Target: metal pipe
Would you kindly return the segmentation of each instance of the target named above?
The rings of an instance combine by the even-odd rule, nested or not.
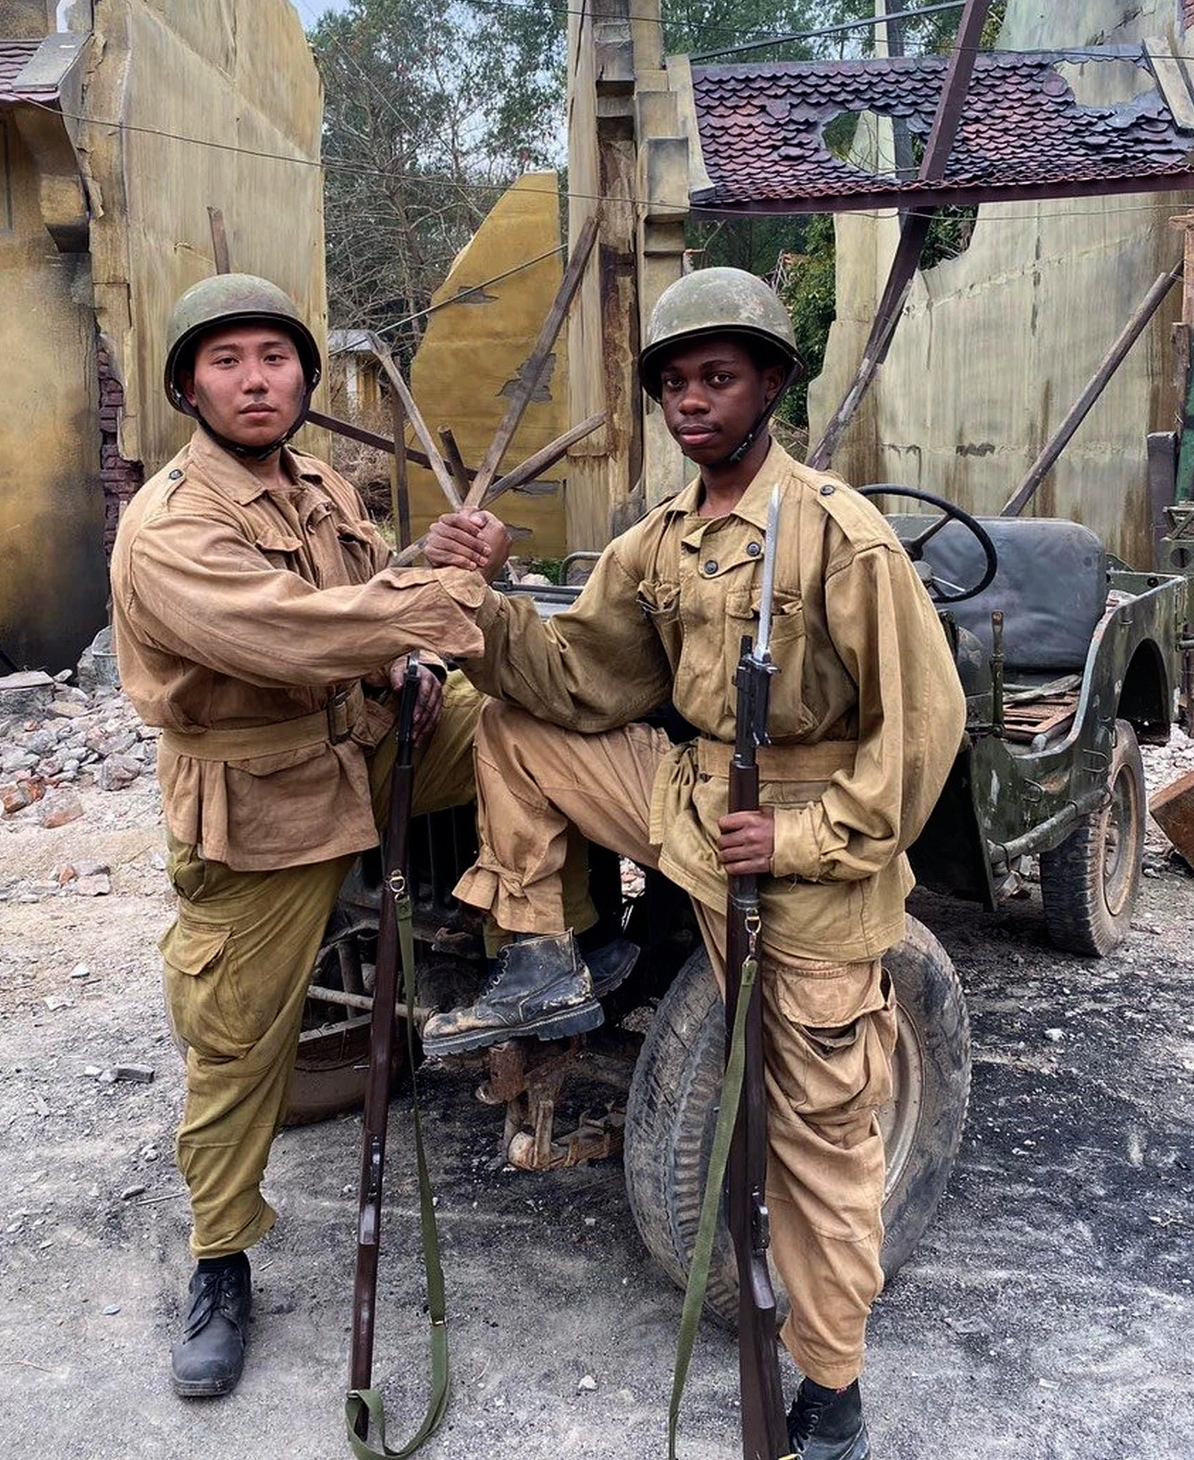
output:
[[[307,992],[308,999],[369,1011],[373,1008],[373,997],[366,995],[358,995],[311,984]],[[421,1023],[430,1017],[434,1010],[416,1005],[414,1012],[415,1023]],[[411,1016],[408,1007],[402,1003],[395,1003],[395,1019],[405,1019]]]

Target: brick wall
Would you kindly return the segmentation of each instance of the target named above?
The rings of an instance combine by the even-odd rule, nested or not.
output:
[[[113,368],[110,354],[101,336],[97,346],[100,396],[99,401],[99,423],[101,435],[101,477],[105,499],[105,521],[104,542],[106,555],[110,556],[121,509],[144,482],[144,469],[140,462],[131,462],[122,457],[117,444],[119,419],[124,403],[123,385]]]
[[[1184,29],[1189,29],[1194,26],[1194,0],[1181,0],[1181,18]]]

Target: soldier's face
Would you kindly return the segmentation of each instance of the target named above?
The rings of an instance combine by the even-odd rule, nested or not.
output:
[[[185,397],[215,432],[241,446],[261,448],[284,434],[298,417],[306,386],[303,365],[294,341],[285,331],[269,325],[238,325],[204,334],[196,348],[192,372],[182,378]]]
[[[722,461],[736,449],[752,428],[783,382],[781,366],[760,367],[746,347],[734,336],[711,336],[677,348],[666,357],[661,372],[661,404],[668,429],[688,458],[698,464]]]

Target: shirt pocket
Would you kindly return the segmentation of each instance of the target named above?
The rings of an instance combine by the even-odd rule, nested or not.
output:
[[[376,572],[375,558],[376,537],[366,524],[354,524],[340,519],[335,526],[341,554],[350,582],[364,582]]]
[[[655,630],[662,644],[673,672],[679,662],[683,644],[683,629],[680,610],[680,587],[676,580],[641,580],[637,592],[638,606]]]
[[[274,568],[298,572],[297,556],[302,546],[300,539],[292,535],[271,527],[265,527],[257,531],[255,542],[257,548]]]
[[[769,726],[774,736],[788,738],[810,730],[816,721],[805,705],[803,689],[807,644],[803,606],[800,595],[778,591],[774,593],[768,651],[779,672],[771,678]],[[736,665],[741,658],[744,638],[749,637],[754,648],[758,646],[760,588],[753,587],[732,590],[726,597],[726,663]],[[731,714],[735,699],[731,695]]]

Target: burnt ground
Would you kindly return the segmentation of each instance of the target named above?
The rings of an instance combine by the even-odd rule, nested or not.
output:
[[[246,1379],[230,1400],[180,1403],[169,1390],[167,1350],[187,1272],[185,1206],[170,1157],[182,1069],[164,1028],[153,941],[168,923],[155,796],[141,783],[114,794],[82,789],[83,817],[52,830],[19,813],[0,828],[0,1372],[1,1454],[113,1460],[168,1454],[176,1460],[325,1460],[345,1454],[340,1407],[347,1362],[360,1120],[351,1115],[281,1134],[267,1178],[280,1226],[254,1253],[255,1313]],[[1194,1145],[1194,879],[1153,844],[1131,943],[1100,963],[1059,955],[1046,941],[1037,888],[992,915],[918,894],[913,909],[947,945],[967,986],[976,1048],[971,1119],[950,1190],[930,1231],[875,1310],[865,1387],[877,1458],[1025,1460],[1189,1460],[1193,1409]],[[448,1278],[455,1391],[450,1417],[426,1456],[657,1460],[666,1454],[665,1422],[681,1297],[647,1258],[629,1215],[619,1160],[541,1177],[508,1170],[496,1157],[501,1113],[474,1101],[467,1077],[440,1075],[423,1083]],[[426,1353],[407,1095],[394,1101],[376,1373],[384,1382],[396,1434],[413,1428],[425,1389]],[[681,1429],[684,1460],[737,1456],[736,1355],[726,1335],[707,1328],[698,1347]],[[53,869],[72,857],[109,866],[112,891],[92,897],[54,891]],[[153,1082],[111,1078],[121,1064],[149,1066]]]

